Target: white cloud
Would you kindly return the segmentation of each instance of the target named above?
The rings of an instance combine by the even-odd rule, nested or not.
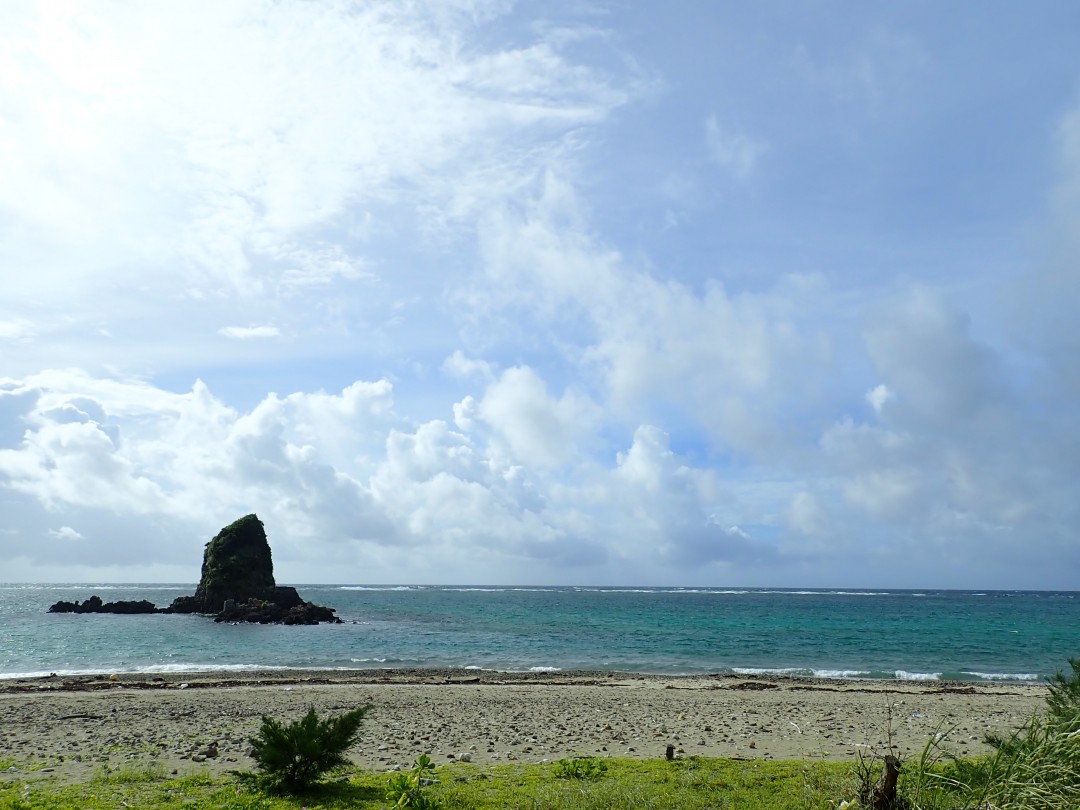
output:
[[[39,5],[6,16],[0,47],[5,54],[4,99],[20,126],[6,128],[0,168],[0,232],[11,251],[16,233],[50,234],[56,257],[78,254],[81,260],[21,278],[12,292],[58,291],[61,275],[74,293],[94,284],[102,267],[124,272],[136,284],[217,292],[306,288],[371,277],[365,263],[343,243],[297,244],[314,229],[369,215],[405,197],[419,210],[432,206],[462,214],[531,169],[537,150],[558,148],[560,133],[600,119],[627,96],[598,73],[566,59],[556,42],[537,41],[484,51],[460,45],[495,16],[462,11],[435,15],[418,6],[384,3],[355,8],[255,1],[241,4],[198,3],[179,9],[140,6],[80,8]],[[512,143],[517,132],[526,140],[520,148]]]
[[[277,327],[270,325],[254,326],[244,327],[234,326],[224,327],[218,330],[218,334],[230,338],[239,339],[266,338],[277,337],[281,334]]]
[[[974,48],[925,50],[958,32],[959,15],[888,22],[873,10],[828,27],[799,24],[799,45],[749,10],[672,6],[664,20],[681,30],[755,33],[756,49],[702,49],[693,69],[709,77],[708,99],[665,37],[631,37],[635,8],[500,2],[321,4],[291,0],[199,1],[192,5],[14,3],[0,11],[0,366],[0,480],[6,511],[0,557],[19,570],[186,572],[208,536],[238,515],[257,510],[270,526],[276,559],[311,578],[450,581],[702,581],[806,584],[882,570],[898,584],[1057,585],[1075,546],[1080,365],[1074,314],[1080,301],[1080,114],[1055,94],[1073,79],[1034,46],[1005,70]],[[703,194],[703,168],[755,187],[749,195]],[[991,12],[984,51],[998,54],[1005,34]],[[58,535],[78,526],[79,543]]]
[[[887,402],[893,398],[893,394],[885,384],[880,384],[866,392],[865,397],[866,401],[870,404],[876,414],[880,415]]]
[[[512,457],[529,465],[556,466],[568,463],[580,454],[600,416],[599,408],[586,397],[573,391],[566,391],[561,398],[556,399],[550,395],[544,381],[529,367],[516,367],[507,370],[488,387],[477,408],[477,414],[507,445]]]
[[[506,213],[489,221],[483,234],[488,277],[506,297],[502,305],[524,308],[534,319],[507,328],[555,328],[569,312],[577,316],[572,337],[561,333],[565,342],[578,339],[572,355],[586,373],[598,375],[605,385],[612,404],[633,419],[650,419],[652,402],[665,402],[687,410],[716,439],[738,448],[762,450],[778,442],[778,414],[796,399],[803,407],[815,404],[814,377],[828,365],[830,346],[816,328],[804,325],[816,304],[824,304],[825,287],[816,277],[784,277],[771,292],[730,294],[720,282],[709,279],[696,291],[674,280],[663,281],[629,267],[620,255],[599,245],[578,220],[580,212],[576,196],[566,184],[549,175],[532,205],[519,217]]]
[[[162,510],[166,498],[160,487],[136,468],[120,453],[112,437],[97,424],[89,422],[58,423],[44,419],[41,427],[28,432],[19,450],[0,450],[0,471],[12,489],[29,494],[51,507],[62,504],[113,509],[123,512],[156,512]]]
[[[71,541],[81,540],[86,539],[78,531],[68,526],[62,526],[58,529],[49,531],[50,536],[60,540]]]
[[[443,371],[452,376],[463,379],[474,377],[487,381],[494,379],[494,372],[489,362],[468,357],[459,349],[444,360],[442,367]]]

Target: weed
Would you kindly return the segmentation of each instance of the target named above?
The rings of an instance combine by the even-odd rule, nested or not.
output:
[[[438,802],[423,791],[424,787],[437,781],[434,777],[434,765],[428,754],[423,754],[418,757],[410,771],[392,775],[389,781],[385,798],[392,803],[394,808],[412,808],[416,810],[427,810],[441,806]]]
[[[155,762],[145,765],[127,765],[117,768],[113,768],[106,764],[95,778],[95,782],[118,784],[129,784],[143,782],[154,782],[163,780],[165,776],[165,767],[160,763]]]
[[[554,774],[556,778],[567,779],[591,779],[601,777],[607,772],[608,767],[604,760],[592,758],[581,758],[577,759],[562,759],[554,764]]]

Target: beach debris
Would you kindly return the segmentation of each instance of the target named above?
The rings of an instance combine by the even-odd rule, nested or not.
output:
[[[755,691],[769,690],[779,688],[779,685],[775,683],[752,681],[745,681],[733,685],[729,688],[736,690]]]
[[[872,792],[870,806],[874,810],[891,810],[897,806],[897,786],[899,773],[901,765],[899,759],[890,753],[884,759],[885,767],[879,779]]]

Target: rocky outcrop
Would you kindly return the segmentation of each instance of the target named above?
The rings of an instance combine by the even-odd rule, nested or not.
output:
[[[222,611],[215,616],[216,622],[239,622],[278,623],[292,625],[312,625],[322,622],[339,623],[340,619],[336,617],[332,609],[305,602],[286,607],[273,602],[253,599],[239,604],[233,600],[227,600]],[[288,589],[295,594],[295,589]]]
[[[263,525],[256,515],[250,514],[225,527],[205,546],[200,580],[194,596],[175,599],[171,607],[172,612],[217,614],[223,610],[226,600],[241,602],[252,600],[270,601],[276,603],[272,556]]]
[[[54,613],[104,613],[127,614],[144,614],[161,612],[154,604],[146,600],[132,601],[103,602],[96,594],[82,602],[69,602],[61,600],[51,606],[47,612]]]
[[[274,579],[272,557],[263,524],[255,514],[250,514],[224,528],[205,546],[200,580],[194,595],[179,597],[167,608],[157,608],[149,601],[104,603],[96,595],[82,603],[58,602],[49,608],[49,612],[100,613],[192,613],[215,615],[215,621],[297,624],[316,624],[320,622],[340,622],[332,609],[305,602],[293,587],[277,585]]]

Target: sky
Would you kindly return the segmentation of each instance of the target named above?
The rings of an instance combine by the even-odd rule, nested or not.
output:
[[[217,0],[170,3],[6,0],[0,8],[0,581],[197,582],[203,546],[221,527],[253,511],[265,522],[279,582],[461,584],[1080,589],[1080,6],[1070,0],[874,3],[845,0],[645,3],[615,0],[381,2]]]

